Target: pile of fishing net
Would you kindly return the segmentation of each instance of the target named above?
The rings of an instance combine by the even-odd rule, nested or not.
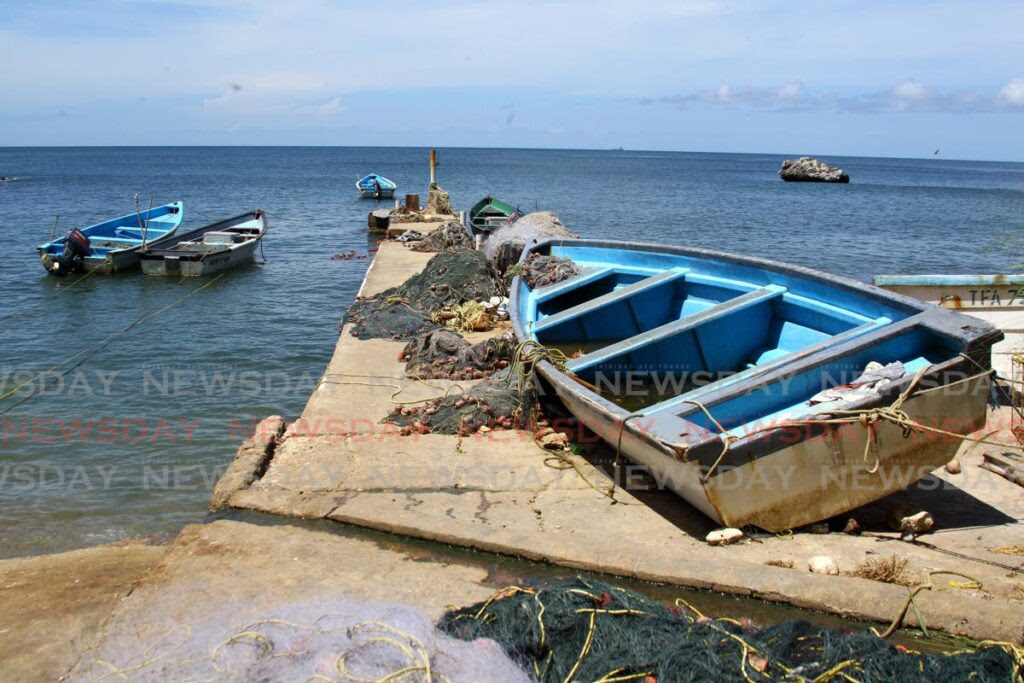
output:
[[[550,237],[573,238],[578,237],[567,229],[555,213],[548,211],[530,212],[511,223],[506,223],[489,235],[485,244],[485,253],[489,261],[502,273],[518,262],[521,254],[527,243],[534,239],[542,239]]]
[[[357,300],[346,314],[344,323],[353,323],[351,333],[358,338],[408,339],[419,333],[440,326],[429,319],[432,313],[469,301],[485,301],[504,294],[504,287],[480,251],[456,250],[439,253],[428,262],[422,272],[411,277],[401,285],[384,291],[372,298]]]
[[[518,264],[508,271],[514,275],[518,274],[522,276],[528,286],[532,289],[560,282],[580,274],[581,270],[571,259],[549,255],[545,255],[534,253],[522,265]]]
[[[495,371],[506,367],[510,364],[516,345],[514,337],[510,334],[493,337],[473,345],[456,332],[449,329],[437,329],[419,335],[404,347],[399,360],[406,360],[406,376],[422,379],[451,379],[458,380],[481,379],[489,376]]]
[[[397,406],[383,421],[401,426],[401,433],[434,433],[466,436],[482,430],[507,430],[524,428],[533,423],[538,411],[537,395],[531,382],[524,382],[523,387],[514,379],[511,367],[495,373],[463,393],[452,394],[419,406]]]
[[[425,252],[440,252],[452,249],[465,249],[470,250],[474,247],[472,239],[459,220],[449,219],[438,228],[411,246],[412,251]]]
[[[511,658],[539,681],[641,681],[664,683],[679,681],[732,681],[744,683],[772,680],[813,681],[980,681],[1019,681],[1020,650],[1008,644],[990,645],[974,651],[944,655],[912,652],[869,634],[818,628],[804,621],[792,621],[760,628],[745,620],[708,619],[682,601],[668,607],[637,593],[598,582],[579,579],[543,589],[507,588],[486,602],[448,612],[438,625],[443,632],[468,640],[487,638],[497,641]]]
[[[530,678],[511,662],[496,643],[484,639],[466,643],[439,632],[414,607],[335,601],[288,606],[250,617],[242,622],[232,609],[204,623],[186,624],[150,643],[108,637],[68,678],[73,681],[124,680],[166,681],[388,681],[497,681],[508,683],[526,683]]]

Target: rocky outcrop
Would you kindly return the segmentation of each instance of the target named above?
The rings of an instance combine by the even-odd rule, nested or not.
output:
[[[540,211],[526,214],[511,224],[506,224],[489,235],[485,245],[485,256],[502,273],[517,262],[527,242],[535,238],[541,239],[551,237],[577,238],[577,236],[568,230],[560,220],[557,215],[549,211]]]
[[[789,182],[811,182],[848,183],[850,179],[848,174],[841,168],[831,166],[811,157],[801,157],[797,159],[788,159],[783,161],[779,174],[782,180]]]

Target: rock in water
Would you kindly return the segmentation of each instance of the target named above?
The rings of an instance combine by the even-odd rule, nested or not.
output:
[[[783,161],[779,174],[782,180],[789,182],[811,182],[848,183],[850,179],[848,174],[840,168],[831,166],[819,160],[809,157],[801,157],[797,159],[788,159]]]
[[[548,211],[527,213],[511,224],[506,224],[496,230],[486,239],[485,252],[487,259],[502,273],[517,262],[527,242],[535,238],[555,237],[576,238],[577,236],[567,229],[555,213]]]

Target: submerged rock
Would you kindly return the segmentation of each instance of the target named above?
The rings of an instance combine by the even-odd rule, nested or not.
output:
[[[807,156],[796,159],[788,159],[783,161],[779,174],[782,180],[789,182],[811,182],[848,183],[850,179],[848,174],[841,168],[831,166],[819,160]]]

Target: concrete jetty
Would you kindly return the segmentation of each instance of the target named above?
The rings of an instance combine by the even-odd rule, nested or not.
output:
[[[851,576],[861,561],[893,554],[908,559],[907,572],[922,582],[930,571],[951,570],[977,579],[982,587],[941,576],[916,600],[928,627],[980,638],[1024,640],[1024,558],[997,550],[1024,545],[1024,500],[1018,487],[978,467],[984,448],[962,448],[963,474],[937,473],[910,490],[856,512],[859,521],[870,529],[883,528],[887,510],[896,502],[933,512],[940,528],[916,544],[900,542],[895,532],[858,536],[801,533],[767,536],[736,545],[715,548],[703,542],[712,522],[672,494],[662,491],[617,490],[614,501],[605,494],[612,483],[600,462],[610,462],[614,455],[598,443],[587,447],[587,457],[571,455],[575,468],[553,469],[529,432],[498,431],[461,438],[436,434],[402,436],[379,421],[399,402],[418,401],[453,391],[452,382],[436,380],[427,383],[403,377],[402,341],[355,339],[345,327],[322,380],[302,414],[276,439],[268,439],[279,423],[270,421],[242,451],[217,488],[213,505],[307,518],[319,518],[604,573],[769,599],[878,622],[890,622],[908,597],[906,587]],[[420,271],[432,255],[412,251],[399,242],[382,242],[359,295],[372,296]],[[829,554],[841,568],[839,577],[808,573],[809,557]],[[420,223],[415,228],[425,233],[438,225]]]

